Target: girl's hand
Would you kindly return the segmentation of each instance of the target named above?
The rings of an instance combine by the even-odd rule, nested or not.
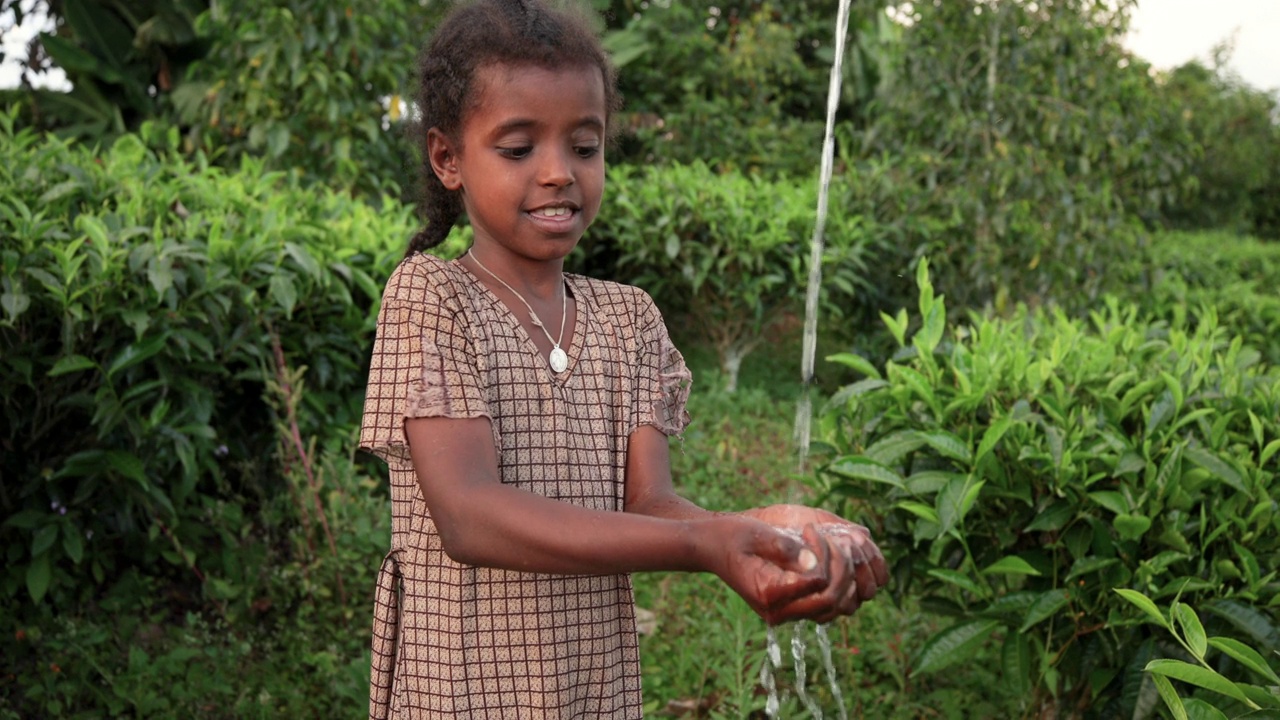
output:
[[[698,546],[706,568],[718,576],[745,600],[752,609],[771,625],[791,618],[779,613],[782,609],[817,593],[828,585],[827,569],[830,565],[829,550],[815,529],[809,528],[800,536],[778,530],[765,523],[740,515],[725,515],[698,522],[703,531]]]
[[[817,527],[820,541],[827,546],[825,553],[829,558],[828,585],[820,591],[777,609],[774,614],[781,621],[803,618],[823,622],[855,612],[862,603],[873,598],[879,589],[888,582],[888,571],[882,554],[865,527],[823,510],[797,505],[784,504],[749,510],[742,514],[794,533],[808,527]],[[812,547],[813,541],[806,535],[806,540]]]

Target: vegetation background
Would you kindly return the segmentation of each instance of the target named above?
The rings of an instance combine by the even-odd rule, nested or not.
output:
[[[811,626],[782,628],[808,672],[788,661],[777,673],[784,717],[987,718],[1276,717],[1280,687],[1280,480],[1280,99],[1234,80],[1218,60],[1156,72],[1120,45],[1133,2],[975,0],[855,4],[842,86],[819,336],[817,439],[809,469],[797,471],[790,425],[800,393],[800,327],[836,1],[594,2],[626,96],[604,209],[571,261],[577,271],[641,284],[655,295],[696,373],[692,425],[673,456],[682,493],[725,511],[789,499],[821,504],[872,526],[895,570],[882,598],[829,628],[829,667]],[[57,22],[25,52],[22,86],[0,92],[0,510],[1,717],[356,717],[365,712],[371,584],[390,532],[382,468],[352,450],[380,289],[413,230],[415,155],[405,132],[413,57],[449,3],[396,0],[50,0],[36,4]],[[728,591],[704,577],[660,574],[637,577],[647,712],[656,717],[761,717],[766,629]],[[70,91],[38,89],[30,82],[54,66],[67,72]],[[440,252],[455,255],[468,243],[462,227]],[[0,0],[20,20],[32,3]]]

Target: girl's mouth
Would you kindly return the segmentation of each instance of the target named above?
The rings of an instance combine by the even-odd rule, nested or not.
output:
[[[570,215],[575,211],[568,207],[545,207],[531,211],[531,214],[537,217],[555,218]]]

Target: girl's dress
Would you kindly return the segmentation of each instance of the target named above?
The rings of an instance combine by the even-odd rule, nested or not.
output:
[[[498,570],[455,563],[443,551],[438,533],[418,489],[403,430],[404,419],[417,417],[490,418],[503,483],[595,510],[622,511],[628,436],[647,423],[670,435],[683,431],[690,375],[649,295],[634,287],[565,274],[577,311],[564,372],[555,374],[510,310],[462,265],[417,253],[401,263],[388,282],[379,316],[359,446],[386,460],[390,470],[393,521],[391,548],[379,573],[373,632],[371,718],[640,718],[641,682],[631,582],[629,575],[569,576]]]

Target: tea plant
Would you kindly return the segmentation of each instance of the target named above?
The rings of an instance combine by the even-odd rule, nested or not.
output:
[[[1280,374],[1259,362],[1259,354],[1220,330],[1211,311],[1198,317],[1195,326],[1150,322],[1113,300],[1091,313],[1087,324],[1048,310],[1020,310],[1007,319],[974,318],[948,327],[944,299],[934,296],[924,261],[919,266],[919,314],[883,317],[901,351],[880,367],[853,353],[832,357],[868,376],[836,393],[824,418],[832,454],[821,476],[833,499],[861,503],[872,512],[877,536],[893,562],[897,594],[919,596],[923,605],[959,619],[920,648],[913,672],[926,674],[969,660],[987,641],[1000,641],[1004,687],[1033,714],[1044,706],[1110,718],[1140,716],[1144,703],[1141,668],[1154,654],[1154,640],[1111,589],[1131,587],[1159,599],[1179,593],[1261,643],[1259,628],[1270,627],[1280,602],[1280,513],[1275,504],[1280,446]]]
[[[1118,593],[1145,614],[1147,620],[1156,624],[1171,634],[1191,662],[1178,659],[1158,659],[1150,661],[1145,668],[1174,720],[1187,720],[1192,716],[1209,720],[1227,720],[1224,709],[1232,712],[1232,718],[1280,716],[1280,677],[1273,666],[1277,660],[1270,661],[1248,644],[1229,637],[1207,636],[1204,624],[1192,608],[1175,600],[1167,614],[1146,596],[1134,590],[1116,589]],[[1265,686],[1231,680],[1207,661],[1209,648],[1216,650],[1226,662],[1215,663],[1222,669],[1226,666],[1245,671],[1248,676],[1266,682]],[[1177,680],[1212,692],[1207,698],[1181,698],[1171,680]],[[1280,660],[1280,651],[1272,651],[1271,655]],[[1280,625],[1274,625],[1272,631],[1280,631]]]

